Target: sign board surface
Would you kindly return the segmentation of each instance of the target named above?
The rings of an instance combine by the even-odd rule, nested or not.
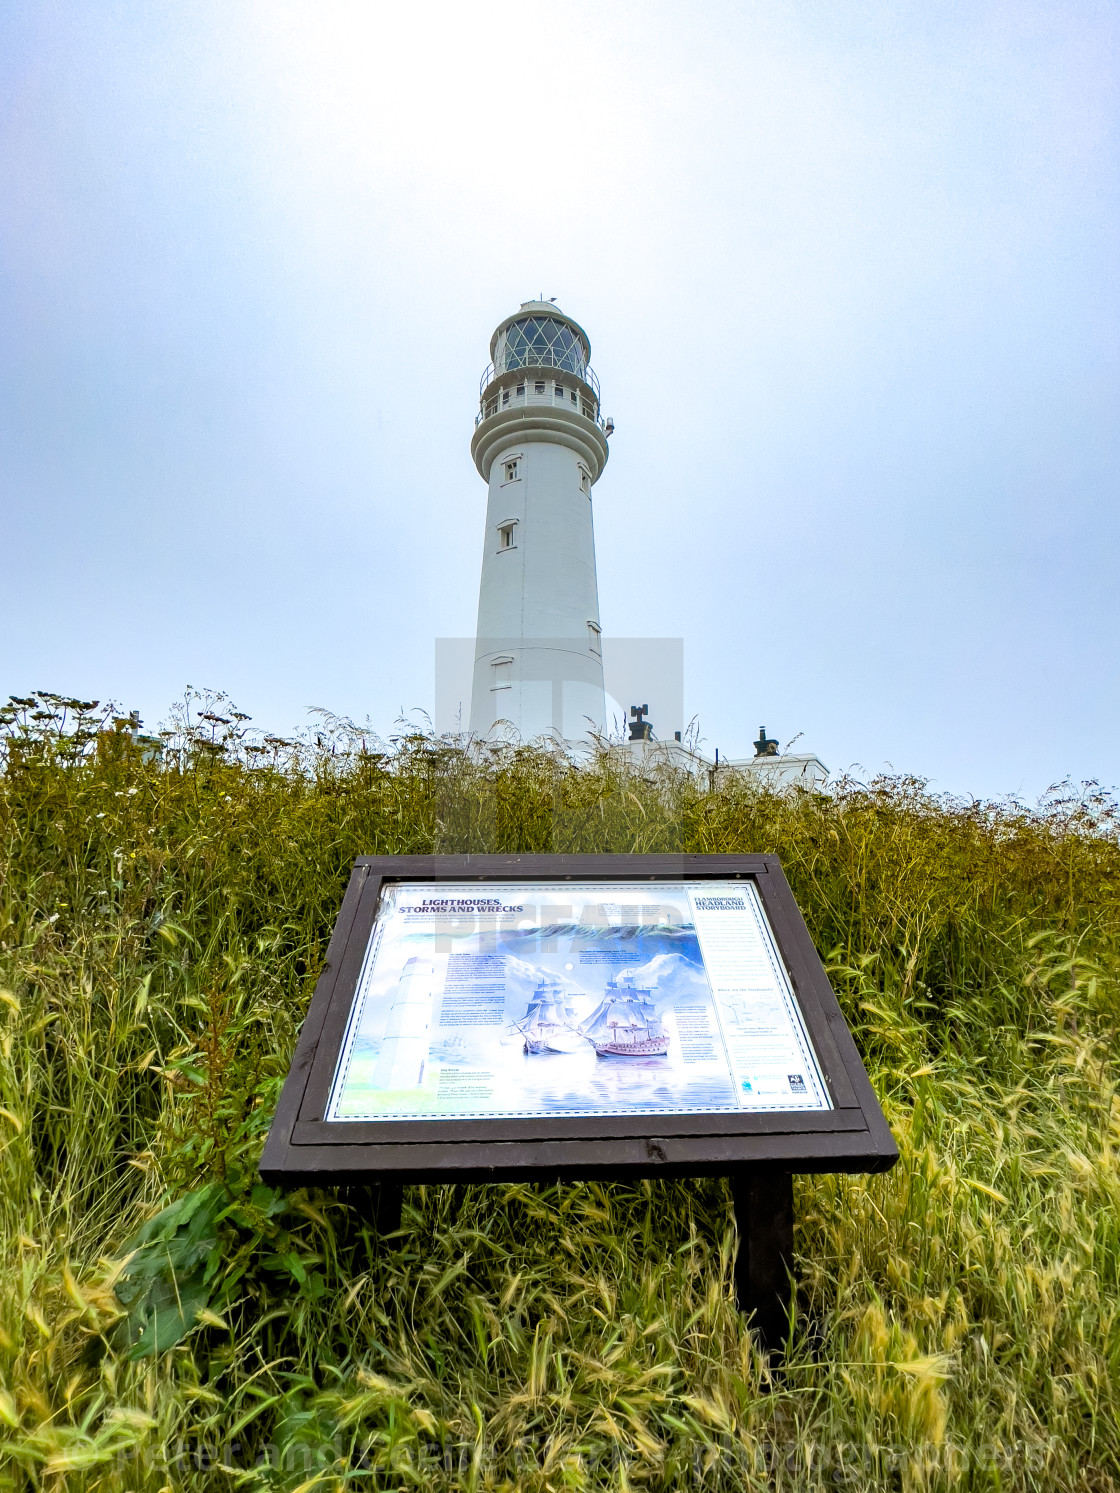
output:
[[[431,1119],[463,1116],[509,1117],[815,1110],[833,1107],[753,882],[645,883],[549,882],[386,886],[373,926],[326,1112],[328,1121]]]
[[[262,1161],[265,1179],[293,1183],[393,1176],[404,1178],[703,1173],[769,1163],[790,1170],[878,1170],[898,1154],[778,862],[774,857],[366,857],[357,863]]]

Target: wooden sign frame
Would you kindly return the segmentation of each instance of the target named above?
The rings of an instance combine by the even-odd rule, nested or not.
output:
[[[263,1180],[278,1187],[343,1186],[383,1234],[401,1228],[401,1186],[417,1182],[553,1181],[727,1175],[739,1233],[734,1275],[737,1298],[766,1349],[781,1353],[791,1322],[794,1172],[880,1172],[894,1165],[899,1152],[777,856],[664,855],[365,856],[357,859],[259,1166]],[[333,1123],[324,1117],[384,886],[391,884],[429,885],[563,881],[641,883],[750,880],[757,891],[832,1105],[828,1110],[514,1118],[456,1118]]]
[[[893,1166],[899,1153],[777,856],[608,855],[434,856],[360,857],[356,862],[260,1164],[263,1180],[281,1186],[430,1182],[477,1182],[534,1178],[567,1179],[724,1175],[741,1172],[876,1172]],[[707,880],[751,880],[758,891],[834,1107],[826,1110],[750,1113],[509,1118],[462,1118],[337,1122],[323,1118],[383,887],[390,881],[413,884],[595,881],[640,883]]]

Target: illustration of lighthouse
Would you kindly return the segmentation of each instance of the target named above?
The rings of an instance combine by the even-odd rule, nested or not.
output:
[[[433,961],[414,957],[408,959],[400,976],[395,997],[389,1011],[384,1037],[371,1080],[376,1088],[395,1090],[418,1086],[422,1081],[428,1058],[432,1003]]]
[[[603,726],[605,705],[592,509],[592,488],[606,466],[611,423],[601,417],[598,382],[589,365],[590,345],[586,332],[551,301],[529,301],[497,327],[491,342],[491,363],[483,374],[471,452],[479,473],[489,485],[471,700],[470,731],[478,739],[509,734],[525,742],[547,735],[575,742]]]

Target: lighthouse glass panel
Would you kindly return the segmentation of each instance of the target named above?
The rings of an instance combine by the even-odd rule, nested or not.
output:
[[[520,319],[511,324],[501,336],[495,358],[495,369],[498,373],[524,367],[553,367],[569,371],[582,379],[586,374],[586,359],[583,348],[578,338],[565,323],[548,317],[540,316]]]
[[[667,883],[393,884],[385,886],[357,987],[325,1117],[332,1121],[686,1114],[829,1110],[833,1105],[757,890],[747,881]]]

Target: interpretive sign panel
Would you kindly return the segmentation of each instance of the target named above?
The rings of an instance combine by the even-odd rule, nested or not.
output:
[[[758,894],[752,882],[698,881],[646,885],[548,882],[387,886],[382,894],[327,1109],[328,1121],[444,1118],[456,1115],[508,1117],[814,1110],[832,1107]]]
[[[261,1164],[265,1179],[278,1182],[401,1180],[717,1173],[769,1164],[787,1170],[877,1170],[892,1164],[898,1153],[776,857],[671,856],[365,857],[357,863]]]

